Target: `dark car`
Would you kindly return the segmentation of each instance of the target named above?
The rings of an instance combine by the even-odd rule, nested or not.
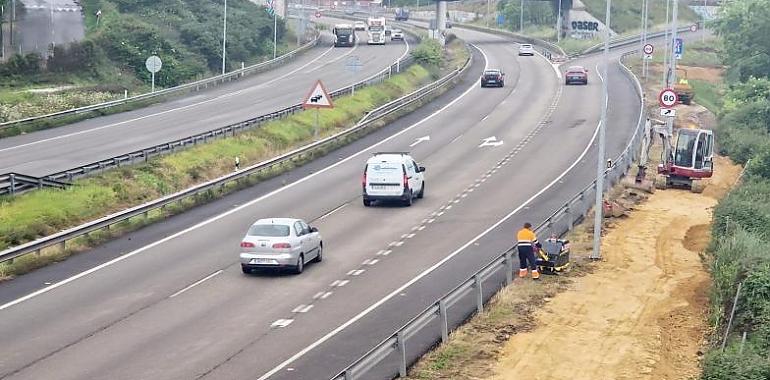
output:
[[[485,70],[480,79],[480,83],[481,87],[495,86],[498,87],[504,87],[504,78],[505,74],[501,70],[495,69],[491,69],[489,70]]]
[[[565,84],[568,85],[578,83],[576,84],[588,85],[588,70],[581,66],[573,66],[569,67],[565,73]]]

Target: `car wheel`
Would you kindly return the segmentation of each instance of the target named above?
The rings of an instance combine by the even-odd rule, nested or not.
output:
[[[371,205],[371,200],[365,199],[363,199],[363,205],[366,207],[370,207]]]
[[[293,270],[294,274],[301,274],[304,270],[304,255],[301,254],[298,259],[297,263],[294,268]]]
[[[406,200],[404,200],[404,204],[406,207],[410,207],[412,205],[413,201],[413,195],[411,189],[408,194]]]
[[[417,196],[418,199],[422,199],[424,196],[425,185],[425,181],[423,181],[421,189]]]
[[[323,244],[322,242],[319,244],[318,253],[315,259],[313,261],[317,263],[322,262],[323,258]]]

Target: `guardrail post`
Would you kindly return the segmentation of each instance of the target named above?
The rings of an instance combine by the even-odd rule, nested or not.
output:
[[[42,178],[38,178],[37,181],[38,186],[37,184],[38,189],[42,189],[44,185],[43,184],[43,180]]]
[[[506,285],[510,285],[513,281],[513,255],[512,250],[508,250],[505,254],[504,265],[505,265]]]
[[[15,194],[15,185],[16,187],[15,180],[15,174],[11,174],[9,175],[10,183],[10,194],[13,195]]]
[[[443,299],[438,302],[439,308],[439,321],[441,328],[441,338],[442,343],[446,343],[448,340],[448,320],[446,303]]]
[[[482,314],[483,310],[483,291],[480,277],[478,274],[474,276],[474,287],[476,288],[477,292],[477,312]]]
[[[564,211],[567,218],[567,224],[568,232],[572,231],[574,222],[573,219],[569,205],[569,201],[564,207],[565,211]]]
[[[400,73],[400,61],[399,59],[396,63],[396,72],[399,73]]]
[[[405,339],[403,331],[399,331],[396,335],[398,350],[400,355],[399,372],[399,377],[402,378],[407,376],[406,348],[405,347]]]
[[[65,240],[61,242],[60,243],[60,248],[62,251],[66,250],[66,240]]]
[[[146,149],[143,149],[142,153],[143,151],[144,161],[147,162],[148,160],[148,151]]]

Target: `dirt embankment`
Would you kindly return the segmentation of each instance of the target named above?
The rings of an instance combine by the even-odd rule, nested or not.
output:
[[[699,358],[707,328],[706,319],[710,278],[703,265],[701,255],[709,243],[712,208],[732,185],[741,169],[720,157],[716,163],[715,176],[702,195],[676,190],[658,191],[608,231],[602,245],[604,262],[597,266],[593,274],[576,279],[568,291],[559,294],[536,313],[536,328],[530,332],[514,335],[507,344],[491,379],[584,379],[589,380],[612,379],[692,379],[699,375]]]

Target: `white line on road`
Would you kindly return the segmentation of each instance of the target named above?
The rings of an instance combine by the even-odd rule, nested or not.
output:
[[[269,326],[272,328],[282,328],[286,327],[292,323],[294,319],[280,319],[275,321]]]
[[[303,305],[305,304],[297,306],[294,310],[293,308],[292,313],[305,313],[312,309],[314,305]]]
[[[330,291],[327,292],[323,293],[320,297],[320,299],[325,299],[329,297],[334,293]]]
[[[220,270],[219,270],[215,272],[196,282],[186,287],[171,295],[169,298],[173,298],[200,284],[222,273],[224,271]]]
[[[346,285],[351,281],[349,280],[344,280],[340,281],[337,285],[337,287],[342,287]]]
[[[411,233],[407,235],[406,238],[409,239],[413,238],[416,235],[413,233]]]
[[[344,204],[330,211],[318,218],[319,221],[324,219],[329,216],[345,207],[349,204],[347,203]]]
[[[299,185],[311,179],[335,168],[351,160],[416,128],[457,103],[470,93],[478,88],[474,82],[461,94],[450,102],[426,117],[394,134],[375,143],[337,162],[287,185],[261,196],[238,207],[234,208],[210,218],[188,228],[144,246],[121,256],[51,285],[19,298],[1,305],[0,311],[45,293],[117,263],[196,230],[240,211],[275,195]],[[473,46],[481,52],[485,60],[485,68],[488,64],[488,58],[485,52],[474,45]]]
[[[593,144],[599,130],[598,125],[590,141],[577,159],[565,170],[551,182],[493,225],[435,264],[390,293],[361,312],[292,356],[260,377],[256,380],[265,380],[317,347],[373,311],[375,309],[401,293],[410,286],[434,271],[442,265],[457,255],[506,221],[548,190],[571,171],[583,158],[588,152]]]
[[[390,250],[381,250],[376,254],[379,256],[385,256],[389,255],[392,251]]]

